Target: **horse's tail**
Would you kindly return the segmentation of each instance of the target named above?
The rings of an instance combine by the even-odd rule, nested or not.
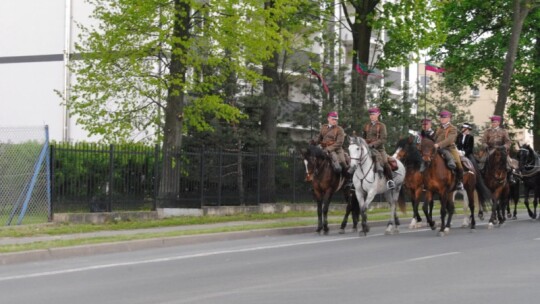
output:
[[[400,189],[399,195],[397,200],[398,206],[401,212],[404,214],[406,213],[406,203],[405,198],[404,189],[402,186]]]
[[[473,166],[475,170],[476,176],[476,183],[475,188],[478,194],[478,196],[479,202],[484,209],[486,209],[487,205],[486,203],[489,203],[490,208],[492,204],[491,196],[492,197],[491,191],[489,189],[486,185],[480,170],[478,164],[474,158],[475,157],[471,157],[470,159]]]

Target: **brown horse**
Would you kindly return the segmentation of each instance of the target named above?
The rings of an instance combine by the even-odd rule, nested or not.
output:
[[[331,199],[334,193],[338,191],[343,181],[340,173],[336,173],[333,169],[332,162],[330,158],[321,148],[316,145],[309,145],[308,149],[302,149],[301,152],[306,168],[306,180],[312,182],[314,200],[317,202],[318,225],[316,230],[317,234],[324,230],[324,234],[328,234],[328,211]]]
[[[451,225],[451,221],[455,210],[452,191],[455,190],[456,182],[455,174],[448,168],[444,159],[434,146],[435,143],[431,140],[427,138],[423,138],[420,145],[420,149],[426,168],[423,172],[423,180],[426,191],[426,201],[432,201],[434,193],[438,195],[440,199],[441,205],[440,214],[441,212],[441,226],[438,235],[443,236],[448,233]],[[435,230],[435,224],[432,218],[428,216],[427,220],[432,230]]]
[[[509,184],[507,180],[507,156],[505,146],[494,148],[487,158],[485,165],[483,174],[486,185],[491,190],[493,206],[492,209],[492,214],[489,221],[488,228],[492,229],[495,224],[503,225],[505,221],[505,215],[506,203],[508,203],[509,191]]]
[[[411,199],[413,208],[413,218],[409,226],[410,229],[415,229],[423,221],[419,213],[419,204],[423,197],[423,174],[421,170],[423,163],[422,157],[418,149],[417,144],[419,137],[414,135],[409,135],[409,136],[398,141],[396,151],[393,156],[401,161],[404,165],[406,169],[406,173],[404,183],[402,189]],[[423,209],[426,218],[432,218],[433,201],[430,202],[424,202]],[[400,193],[399,200],[405,200],[403,193]]]

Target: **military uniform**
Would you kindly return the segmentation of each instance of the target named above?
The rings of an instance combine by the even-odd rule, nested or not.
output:
[[[492,150],[499,146],[504,146],[508,152],[509,151],[511,143],[508,133],[506,130],[499,127],[487,129],[484,133],[482,140],[482,144],[484,149]]]
[[[511,141],[508,134],[507,130],[499,127],[487,129],[484,133],[482,140],[482,146],[487,152],[482,155],[479,161],[480,163],[480,168],[483,169],[486,161],[488,157],[497,147],[502,146],[506,147],[507,155],[507,169],[511,174],[511,165],[512,161],[510,157],[508,152],[510,151]],[[511,175],[510,178],[513,183],[513,178]]]
[[[457,128],[451,124],[450,119],[447,122],[439,126],[435,132],[434,137],[434,141],[445,155],[447,162],[449,167],[452,167],[452,163],[449,158],[451,157],[455,164],[455,171],[457,183],[456,187],[459,189],[463,187],[462,180],[463,182],[463,167],[460,158],[460,156],[455,144],[458,133]],[[444,110],[439,113],[441,119],[451,117],[451,113],[445,110]],[[450,157],[446,154],[450,154]]]
[[[368,109],[368,113],[370,114],[370,122],[364,125],[363,133],[363,137],[371,148],[374,157],[376,161],[376,170],[379,174],[384,173],[387,183],[388,189],[392,189],[396,186],[393,180],[393,174],[389,164],[388,163],[388,156],[385,150],[384,144],[386,143],[387,135],[386,125],[378,120],[378,116],[380,115],[380,109],[376,107]],[[371,115],[375,115],[375,118],[371,119]]]
[[[387,137],[387,132],[385,124],[379,121],[374,122],[370,122],[365,124],[362,137],[365,139],[369,146],[379,152],[376,156],[378,162],[382,163],[386,162],[387,158],[387,154],[385,150],[384,144],[386,143]]]
[[[335,154],[339,163],[343,166],[343,168],[347,167],[346,161],[344,153],[343,146],[345,135],[343,128],[337,125],[333,126],[328,124],[326,124],[321,127],[318,138],[317,144],[320,144],[325,151],[329,152],[331,157]]]

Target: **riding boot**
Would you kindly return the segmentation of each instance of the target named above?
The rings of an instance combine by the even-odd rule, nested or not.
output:
[[[462,190],[464,189],[463,184],[463,169],[461,168],[456,168],[456,172],[455,170],[456,176],[456,190]]]
[[[331,156],[333,168],[335,173],[340,173],[342,172],[342,168],[339,161],[337,154],[335,152],[331,152],[330,154]]]
[[[384,169],[384,174],[387,180],[387,188],[390,190],[395,188],[395,183],[393,180],[393,174],[391,169],[389,165],[387,164],[385,164]]]
[[[450,151],[446,149],[442,149],[440,150],[441,154],[446,161],[447,167],[452,170],[456,169],[456,167],[457,167],[454,159]]]

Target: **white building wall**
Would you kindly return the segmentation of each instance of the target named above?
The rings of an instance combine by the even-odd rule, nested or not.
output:
[[[61,105],[62,101],[54,90],[62,92],[64,88],[64,65],[63,56],[66,37],[66,3],[71,2],[73,16],[72,21],[87,23],[91,8],[82,0],[2,0],[0,4],[0,39],[2,46],[0,50],[0,126],[24,126],[49,125],[50,139],[55,140],[63,140],[64,121],[64,109]],[[71,139],[76,141],[91,140],[83,130],[77,127],[73,119],[69,123]],[[76,26],[72,23],[72,38],[78,34]]]

